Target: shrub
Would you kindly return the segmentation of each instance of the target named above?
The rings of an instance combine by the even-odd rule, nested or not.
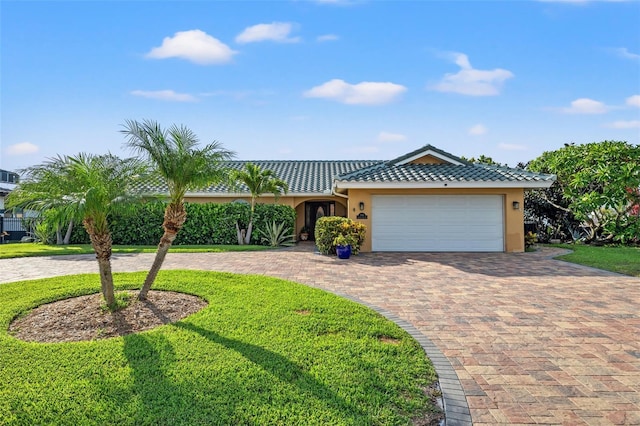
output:
[[[187,221],[175,240],[174,245],[230,245],[237,244],[235,223],[247,224],[250,216],[250,205],[242,203],[185,203],[187,214]],[[165,203],[158,201],[137,205],[127,212],[114,215],[110,220],[110,227],[114,245],[157,245],[163,233],[162,226],[164,214]],[[257,204],[254,220],[254,228],[265,229],[273,222],[286,224],[284,226],[293,229],[296,217],[295,211],[291,206],[267,204]],[[89,244],[89,237],[82,226],[75,226],[72,236],[72,244]],[[251,244],[260,244],[260,237],[257,233],[252,238]]]
[[[324,254],[335,254],[336,239],[340,236],[344,236],[347,241],[353,241],[352,250],[352,254],[358,254],[361,246],[364,241],[366,233],[366,227],[363,223],[355,222],[351,219],[334,216],[326,216],[321,218],[316,222],[315,231],[315,240],[319,251]]]

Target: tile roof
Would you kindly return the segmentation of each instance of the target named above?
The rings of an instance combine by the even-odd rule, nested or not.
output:
[[[288,160],[274,161],[257,160],[255,161],[229,161],[224,163],[225,166],[234,169],[242,169],[248,163],[252,163],[264,169],[272,170],[278,178],[284,180],[289,186],[288,194],[322,194],[331,190],[333,179],[340,174],[345,174],[383,162],[379,160],[346,160],[328,161]],[[213,185],[208,187],[189,192],[189,194],[201,193],[215,195],[230,195],[230,192],[237,193],[249,192],[244,188],[231,192],[227,185]],[[168,187],[159,180],[148,180],[140,190],[152,193],[168,193]]]
[[[364,182],[379,183],[400,182],[445,183],[454,182],[517,183],[542,183],[555,181],[554,176],[535,173],[524,170],[481,164],[474,164],[468,163],[463,165],[445,164],[408,164],[398,165],[388,162],[375,165],[338,176],[338,182]]]

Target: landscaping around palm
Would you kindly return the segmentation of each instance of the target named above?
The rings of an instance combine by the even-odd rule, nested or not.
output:
[[[363,425],[426,424],[425,419],[434,417],[427,389],[435,381],[435,373],[419,344],[396,325],[367,308],[322,291],[274,278],[208,272],[166,271],[159,274],[154,289],[197,295],[208,304],[204,309],[179,321],[146,332],[105,339],[97,333],[94,340],[69,343],[32,343],[19,340],[6,331],[13,318],[26,315],[30,309],[48,302],[95,292],[99,279],[97,275],[81,275],[0,285],[0,418],[3,424],[200,424]],[[138,288],[143,273],[114,274],[117,290]]]

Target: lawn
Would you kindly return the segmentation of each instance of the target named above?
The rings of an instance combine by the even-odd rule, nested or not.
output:
[[[0,245],[0,259],[6,258],[38,256],[66,255],[71,254],[89,254],[94,253],[93,248],[89,245],[48,245],[37,243],[13,243]],[[200,252],[250,251],[263,250],[271,249],[271,247],[254,245],[178,245],[170,247],[170,252],[176,253],[185,252],[191,253]],[[157,250],[157,246],[125,246],[113,245],[113,253],[153,253]]]
[[[424,390],[436,379],[434,369],[419,344],[394,323],[365,307],[323,291],[275,278],[200,271],[161,271],[154,289],[178,291],[200,296],[209,303],[206,308],[178,322],[141,333],[108,339],[68,343],[26,343],[7,334],[11,319],[43,303],[77,295],[95,293],[100,287],[98,275],[79,275],[20,282],[0,285],[0,423],[9,425],[52,424],[192,425],[197,424],[312,425],[407,425],[434,409]],[[144,273],[114,274],[118,289],[134,289],[144,279]]]
[[[557,257],[557,259],[619,273],[633,276],[640,277],[640,247],[610,246],[593,246],[581,244],[563,244],[556,246],[573,250],[573,252],[569,254]]]

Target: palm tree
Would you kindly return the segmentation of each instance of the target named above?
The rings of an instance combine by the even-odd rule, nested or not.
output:
[[[169,202],[165,210],[163,225],[164,232],[158,246],[155,259],[139,294],[139,299],[144,300],[155,279],[174,240],[186,221],[187,213],[184,204],[184,196],[188,190],[202,187],[225,180],[227,171],[220,165],[222,161],[230,159],[234,154],[224,149],[218,142],[213,142],[198,150],[199,140],[193,132],[184,126],[174,125],[164,131],[157,122],[150,120],[139,121],[127,120],[121,131],[127,138],[126,146],[147,157],[151,162],[156,172],[167,184],[169,195]]]
[[[10,195],[8,204],[14,207],[20,207],[41,212],[55,210],[55,217],[68,221],[81,220],[89,236],[98,262],[102,293],[108,307],[115,307],[114,288],[111,267],[112,242],[108,219],[110,213],[123,209],[138,199],[132,187],[137,179],[147,171],[146,165],[138,159],[121,159],[111,154],[99,155],[81,153],[75,156],[58,156],[38,165],[25,169],[20,173],[27,176]]]
[[[244,239],[242,237],[238,224],[236,224],[239,244],[250,244],[256,200],[264,193],[273,193],[276,201],[283,194],[288,193],[288,186],[286,182],[278,178],[272,170],[263,170],[258,166],[251,163],[247,163],[244,170],[235,170],[231,172],[230,179],[236,186],[243,185],[248,189],[251,195],[251,212],[250,219]]]

